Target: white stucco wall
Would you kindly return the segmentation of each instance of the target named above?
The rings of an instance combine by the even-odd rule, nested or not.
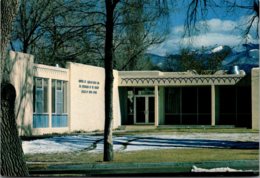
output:
[[[10,51],[9,55],[10,59],[8,62],[8,72],[10,75],[10,80],[11,84],[13,84],[16,90],[15,112],[19,133],[23,135],[27,135],[32,134],[32,127],[33,105],[33,65],[34,57],[31,55],[18,52]]]
[[[120,106],[119,93],[118,80],[119,82],[118,75],[118,71],[114,70],[113,73],[114,79],[113,96],[113,116],[114,120],[113,124],[113,128],[119,128],[117,127],[121,126],[121,113]]]
[[[105,86],[105,73],[104,68],[97,67],[91,66],[75,63],[68,63],[67,66],[70,72],[69,81],[69,86],[70,94],[69,98],[70,118],[70,131],[77,131],[82,130],[87,131],[104,130],[105,116],[105,92],[104,94]],[[117,83],[117,71],[114,71],[115,82],[113,91],[114,97],[113,101],[114,107],[114,118],[113,127],[116,128],[120,123],[121,119],[120,115],[119,100],[118,88]]]
[[[252,71],[251,86],[252,84],[252,129],[259,129],[260,111],[260,101],[259,103],[260,97],[259,91],[260,89],[260,81],[259,83],[260,77],[260,68],[253,68]]]

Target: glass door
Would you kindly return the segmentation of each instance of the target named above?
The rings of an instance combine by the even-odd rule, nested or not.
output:
[[[154,96],[135,96],[135,101],[134,103],[135,107],[134,113],[135,111],[134,118],[134,123],[137,124],[147,124],[154,123],[154,107],[155,109],[154,100]]]
[[[155,99],[152,95],[151,97],[147,97],[148,103],[147,101],[148,107],[148,123],[154,123],[155,119],[155,104],[154,106]]]
[[[136,97],[135,100],[135,123],[145,123],[146,119],[146,98],[144,97]]]

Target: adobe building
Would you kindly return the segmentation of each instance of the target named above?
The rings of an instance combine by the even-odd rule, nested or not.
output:
[[[259,129],[259,78],[260,68],[253,68],[251,76],[244,73],[241,69],[238,74],[226,74],[222,71],[218,71],[213,75],[199,75],[191,71],[181,72],[139,71],[114,71],[113,114],[114,117],[113,124],[114,129],[124,126],[135,125],[160,127],[161,126],[203,126],[214,127],[229,126],[255,129]],[[51,133],[61,133],[79,131],[92,131],[104,129],[104,89],[105,73],[103,68],[69,62],[65,68],[36,64],[32,55],[10,51],[10,75],[12,84],[15,86],[17,94],[16,103],[16,115],[20,133],[24,135],[37,135]]]

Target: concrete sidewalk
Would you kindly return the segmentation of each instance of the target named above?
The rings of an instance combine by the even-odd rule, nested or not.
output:
[[[30,174],[34,176],[41,175],[70,175],[93,176],[149,176],[199,176],[203,175],[210,176],[255,176],[259,175],[259,160],[237,160],[235,161],[220,161],[198,162],[182,162],[178,163],[174,162],[164,163],[97,163],[93,164],[61,165],[49,165],[46,169],[42,170],[30,170]],[[238,170],[242,170],[239,172],[191,172],[193,166],[201,168],[209,169],[214,168],[227,167]]]

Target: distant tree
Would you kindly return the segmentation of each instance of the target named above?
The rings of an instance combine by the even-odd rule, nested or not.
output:
[[[165,39],[167,32],[167,19],[164,18],[166,13],[164,8],[156,8],[154,4],[149,1],[140,0],[126,1],[127,2],[122,1],[122,5],[118,12],[122,14],[122,19],[119,23],[122,25],[117,25],[115,29],[115,68],[119,70],[141,70],[147,67],[148,60],[146,59],[145,52],[149,46],[161,43]],[[160,31],[157,30],[160,24]]]
[[[203,61],[197,58],[196,56],[196,52],[194,51],[192,51],[188,49],[182,49],[181,52],[181,57],[179,63],[181,71],[194,70],[198,72],[199,73],[201,73],[202,70],[204,70]]]
[[[89,15],[78,11],[92,6],[91,2],[84,2],[68,0],[69,1],[57,0],[21,0],[21,4],[18,15],[16,19],[11,43],[13,50],[34,54],[35,58],[35,62],[52,65],[57,63],[63,66],[65,65],[66,61],[75,61],[79,62],[86,58],[86,54],[89,53],[89,42],[86,33],[90,26],[86,25]]]
[[[12,29],[13,20],[17,12],[18,4],[18,0],[1,0],[1,32],[0,30],[1,38],[1,72],[0,76],[1,86],[1,109],[0,113],[1,123],[1,176],[9,176],[13,177],[17,176],[21,177],[29,175],[23,153],[21,141],[19,137],[15,118],[14,107],[15,100],[16,96],[16,92],[14,86],[10,82],[9,78],[4,76],[9,76],[4,74],[4,67],[6,62],[8,58],[8,46]]]
[[[54,1],[50,0],[40,0],[36,1],[30,0],[21,0],[16,20],[14,24],[14,27],[11,44],[13,49],[14,50],[18,49],[22,52],[27,53],[34,53],[33,48],[35,48],[35,45],[37,41],[38,40],[43,36],[45,32],[43,28],[43,24],[45,23],[58,13],[59,9],[57,5],[55,0]],[[18,46],[20,47],[14,47],[16,46],[14,45]],[[14,44],[17,43],[19,44]]]
[[[168,56],[165,63],[163,67],[163,70],[170,71],[180,71],[195,70],[197,73],[202,74],[212,74],[221,69],[221,62],[231,53],[231,49],[227,47],[226,48],[226,49],[218,52],[212,53],[214,52],[210,53],[206,52],[210,49],[201,48],[203,49],[196,50],[192,50],[188,48],[181,49],[179,55],[168,55]]]

